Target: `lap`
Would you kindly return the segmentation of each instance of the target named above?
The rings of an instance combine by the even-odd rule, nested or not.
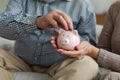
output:
[[[54,80],[59,80],[57,79],[56,78],[60,76],[66,78],[68,80],[91,80],[97,75],[98,69],[98,65],[95,61],[95,59],[94,61],[91,57],[87,56],[83,56],[85,57],[81,59],[77,59],[71,58],[67,59],[60,63],[56,64],[50,68],[48,72],[54,79],[51,79]],[[62,80],[64,80],[63,78]]]
[[[74,79],[77,80],[91,80],[91,78],[95,77],[98,71],[98,64],[90,57],[86,56],[82,59],[77,59],[71,58],[67,59],[60,63],[54,65],[50,68],[49,68],[48,72],[53,78],[50,80],[60,80],[58,79],[52,79],[57,77],[58,78],[59,78],[58,76],[60,75],[64,77],[65,79],[62,80],[74,80]],[[9,71],[31,71],[31,69],[26,63],[16,56],[8,53],[8,52],[5,51],[0,49],[0,59],[1,63],[0,64],[0,68],[6,72]],[[74,78],[73,76],[74,74]],[[9,72],[8,73],[9,75]],[[84,75],[85,74],[87,75]],[[67,79],[66,78],[67,76]]]
[[[2,50],[4,49],[0,49],[0,67],[3,68],[4,68],[9,71],[31,71],[31,68],[22,60],[18,57],[13,54],[7,53],[9,52]]]

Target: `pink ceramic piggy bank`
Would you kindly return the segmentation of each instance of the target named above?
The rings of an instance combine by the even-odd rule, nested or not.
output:
[[[59,33],[57,38],[57,42],[58,48],[64,49],[67,50],[74,50],[75,46],[79,44],[80,42],[80,38],[78,34],[77,30],[70,31],[66,31],[61,29],[60,31],[59,29]]]

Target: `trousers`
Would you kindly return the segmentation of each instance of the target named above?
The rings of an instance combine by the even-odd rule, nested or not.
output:
[[[0,80],[14,80],[14,78],[11,73],[12,72],[17,71],[30,72],[34,71],[35,72],[43,72],[50,75],[51,77],[51,79],[49,80],[94,80],[94,79],[98,73],[99,68],[97,62],[96,64],[95,60],[88,56],[85,56],[82,58],[81,59],[69,58],[61,62],[57,63],[53,65],[49,68],[45,68],[38,66],[30,66],[27,64],[21,59],[13,54],[7,52],[1,49],[0,50]]]

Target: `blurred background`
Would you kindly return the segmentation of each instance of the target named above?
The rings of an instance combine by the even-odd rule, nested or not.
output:
[[[90,0],[94,8],[96,14],[97,24],[102,25],[104,24],[106,16],[106,14],[108,10],[111,5],[112,4],[116,2],[117,1],[119,0]]]
[[[97,24],[104,24],[104,20],[105,20],[106,13],[108,10],[111,4],[112,4],[118,0],[90,0],[95,10],[97,20]],[[0,0],[0,12],[4,11],[5,8],[9,0]]]

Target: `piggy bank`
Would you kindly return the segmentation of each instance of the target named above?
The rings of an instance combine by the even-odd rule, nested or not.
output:
[[[60,31],[59,29],[57,40],[57,44],[58,48],[64,49],[67,50],[74,50],[75,46],[79,44],[80,42],[80,38],[78,34],[77,30],[70,31],[66,31],[62,29]]]

